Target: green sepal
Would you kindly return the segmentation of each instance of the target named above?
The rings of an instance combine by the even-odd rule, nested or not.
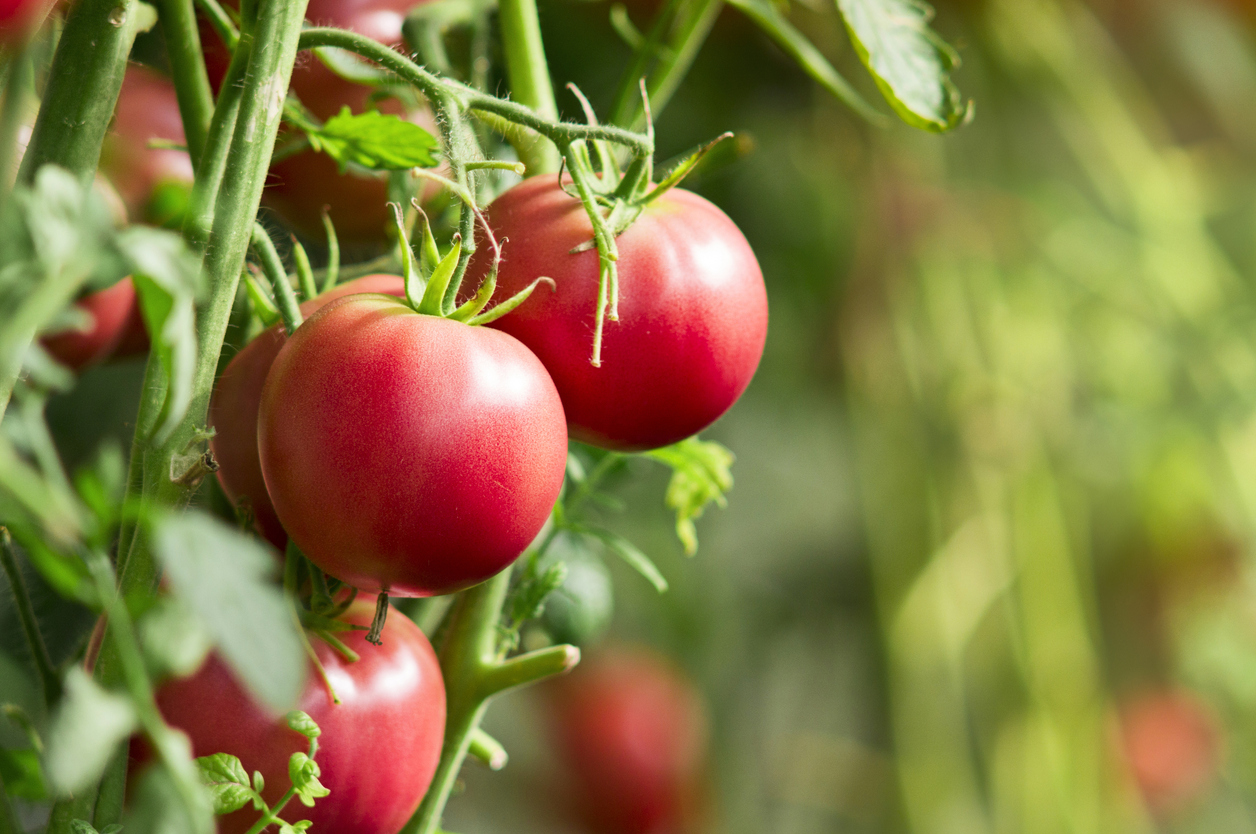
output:
[[[340,263],[340,252],[338,238],[327,207],[325,206],[322,212],[322,221],[327,237],[328,261],[321,290],[325,292],[335,286],[338,282]]]
[[[307,253],[296,237],[292,235],[293,253],[298,279],[298,284],[307,301],[318,295],[318,290],[316,286],[313,273]]]
[[[449,251],[440,261],[431,274],[421,300],[415,310],[422,314],[441,316],[445,315],[444,304],[444,297],[450,281],[454,275],[462,249],[462,242],[460,236],[455,236],[453,247]]]
[[[252,308],[264,327],[270,327],[281,322],[282,318],[276,305],[270,295],[252,273],[246,273],[243,277]]]
[[[695,168],[710,151],[723,141],[734,137],[733,132],[725,132],[709,142],[704,144],[679,162],[662,181],[638,202],[642,205],[650,203],[677,185]]]
[[[520,292],[489,309],[485,312],[471,318],[466,322],[470,325],[475,326],[486,324],[496,320],[507,314],[515,309],[527,300],[538,285],[543,282],[548,284],[552,290],[556,292],[556,284],[552,279],[543,276],[535,280]]]

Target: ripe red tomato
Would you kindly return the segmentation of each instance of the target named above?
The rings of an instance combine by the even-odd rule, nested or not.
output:
[[[492,576],[516,558],[543,526],[561,487],[566,461],[566,431],[561,402],[547,373],[536,357],[515,339],[500,332],[414,312],[401,301],[377,294],[339,299],[316,313],[291,336],[275,360],[263,391],[258,423],[259,448],[265,483],[280,521],[307,556],[326,572],[364,590],[406,596],[438,595],[468,587]]]
[[[413,622],[395,611],[387,618],[381,647],[366,643],[364,631],[339,632],[338,637],[362,658],[351,664],[322,641],[314,640],[314,648],[341,703],[334,705],[326,687],[312,668],[298,706],[312,717],[322,731],[315,760],[321,770],[320,782],[332,792],[309,808],[293,800],[280,816],[288,820],[310,819],[314,830],[342,834],[395,834],[415,811],[434,774],[443,741],[446,706],[444,686],[438,661],[428,640]],[[308,750],[308,741],[252,700],[223,662],[213,654],[193,676],[164,684],[157,693],[157,703],[167,722],[189,734],[195,756],[226,752],[238,756],[247,772],[261,771],[265,780],[264,798],[272,805],[289,786],[287,765],[291,753]],[[219,819],[219,831],[226,834],[246,831],[257,819],[259,813],[250,806]],[[343,619],[358,625],[370,625],[374,606],[358,602]]]
[[[258,531],[281,551],[286,544],[287,537],[276,515],[265,487],[257,447],[257,415],[263,384],[274,360],[286,340],[282,325],[276,325],[259,334],[230,361],[217,382],[209,410],[209,424],[216,432],[209,445],[219,466],[217,476],[225,494],[235,505],[245,498],[249,501]],[[404,295],[404,281],[400,276],[378,274],[366,276],[340,285],[301,304],[302,315],[307,317],[333,300],[355,293],[381,293],[400,297]]]
[[[706,719],[702,701],[690,682],[667,659],[645,649],[620,647],[589,658],[568,676],[548,684],[556,746],[565,763],[578,811],[592,831],[602,834],[671,834],[694,829],[700,815],[703,764],[706,750]]]
[[[118,99],[113,125],[102,148],[101,171],[108,177],[122,197],[132,218],[153,219],[148,216],[149,201],[157,187],[164,184],[190,185],[193,180],[193,169],[188,153],[183,150],[149,147],[150,139],[164,140],[182,145],[186,142],[173,83],[155,71],[139,65],[130,65],[127,69]]]
[[[534,177],[505,192],[489,207],[488,219],[499,240],[506,238],[495,298],[508,298],[542,275],[554,279],[557,290],[537,289],[523,305],[490,325],[517,338],[534,351],[552,375],[563,401],[573,438],[615,450],[642,450],[666,445],[694,434],[720,417],[744,391],[758,365],[766,337],[767,299],[761,271],[747,241],[728,217],[714,205],[692,193],[675,188],[648,206],[642,216],[618,238],[619,320],[605,323],[601,368],[591,364],[598,277],[598,253],[592,249],[573,254],[569,251],[592,239],[592,229],[582,204],[564,192],[554,177]],[[487,270],[487,250],[482,248],[470,275],[482,276]]]
[[[114,353],[138,309],[135,290],[131,279],[127,277],[108,288],[90,293],[74,303],[91,317],[92,323],[86,331],[67,331],[43,338],[42,345],[57,361],[76,371],[107,358]]]
[[[1120,712],[1121,733],[1125,758],[1149,807],[1158,813],[1171,813],[1180,809],[1202,794],[1217,771],[1221,752],[1220,731],[1215,718],[1197,696],[1185,691],[1166,690],[1148,693],[1123,706]]]

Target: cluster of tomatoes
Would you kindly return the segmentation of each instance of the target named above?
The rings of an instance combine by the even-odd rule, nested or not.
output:
[[[543,276],[551,279],[515,310],[485,327],[415,311],[406,300],[403,277],[378,273],[343,284],[301,304],[304,321],[290,336],[277,324],[243,347],[221,374],[211,404],[212,447],[223,491],[238,506],[248,506],[258,532],[281,550],[290,538],[321,571],[369,595],[435,596],[470,587],[508,567],[541,531],[562,488],[570,438],[621,452],[657,448],[696,434],[726,411],[750,382],[763,348],[767,323],[766,293],[758,263],[741,232],[717,207],[677,188],[653,201],[618,239],[620,287],[617,319],[606,326],[599,367],[590,363],[598,290],[598,258],[586,209],[555,176],[540,176],[508,189],[487,209],[487,222],[503,245],[494,300],[508,299]],[[324,675],[313,675],[299,705],[322,729],[318,762],[330,796],[294,812],[322,831],[369,834],[397,831],[413,813],[433,776],[442,746],[446,704],[439,665],[429,641],[410,620],[394,614],[372,645],[361,630],[348,631],[343,641],[360,659],[355,662],[315,640]],[[268,801],[283,793],[288,757],[306,742],[254,702],[221,661],[212,656],[193,677],[164,684],[157,699],[169,723],[188,731],[196,756],[228,751],[264,775]],[[193,174],[185,152],[150,144],[182,145],[184,138],[173,88],[162,75],[135,65],[129,68],[101,165],[131,216],[156,222],[171,187],[187,188]],[[294,230],[312,235],[322,224],[307,208],[329,205],[338,232],[353,241],[383,234],[389,216],[383,180],[338,173],[330,159],[308,150],[275,163],[265,199]],[[93,321],[89,329],[44,339],[50,353],[75,368],[147,346],[128,279],[77,302]],[[309,20],[350,28],[395,45],[409,0],[358,3],[312,0]],[[319,117],[366,106],[369,93],[310,60],[294,70],[292,87]],[[478,253],[466,272],[464,298],[486,278],[493,265]],[[246,808],[222,819],[221,831],[245,831],[258,814]],[[355,627],[371,623],[371,605],[359,600],[341,618]],[[225,56],[204,31],[211,77],[225,69]]]

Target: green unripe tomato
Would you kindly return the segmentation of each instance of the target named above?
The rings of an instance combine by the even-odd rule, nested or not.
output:
[[[566,564],[567,572],[563,583],[547,597],[541,620],[542,626],[554,641],[584,647],[597,643],[609,627],[613,612],[613,589],[610,574],[597,552],[598,542],[585,535],[560,532],[548,549],[546,561],[561,561]]]

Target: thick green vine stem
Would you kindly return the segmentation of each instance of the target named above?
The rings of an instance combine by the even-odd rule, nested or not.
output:
[[[499,23],[509,85],[514,100],[534,110],[539,115],[555,122],[558,118],[558,110],[544,52],[537,9],[535,0],[499,0]],[[560,158],[557,148],[548,144],[526,139],[515,147],[522,162],[533,175],[556,172],[559,168]]]
[[[157,9],[183,123],[189,154],[194,167],[199,167],[214,107],[213,98],[204,61],[194,7],[191,0],[154,0]]]
[[[80,0],[72,5],[54,57],[41,106],[19,174],[19,181],[30,184],[38,168],[49,163],[62,166],[82,180],[87,182],[96,170],[104,137],[120,91],[128,55],[135,37],[136,0]]]
[[[490,699],[503,691],[569,671],[578,663],[581,654],[576,647],[568,645],[555,646],[502,661],[498,642],[498,624],[510,582],[511,568],[477,586],[459,594],[442,628],[438,649],[447,697],[446,731],[440,761],[432,783],[417,812],[402,830],[401,834],[435,834],[454,783],[472,744]],[[486,736],[478,738],[482,747]]]

